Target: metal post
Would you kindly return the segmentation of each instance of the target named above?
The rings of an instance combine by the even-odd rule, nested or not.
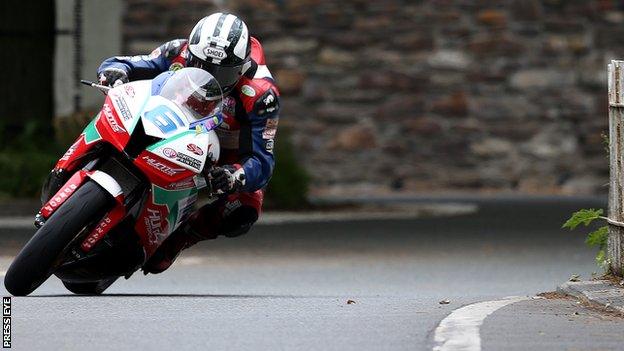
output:
[[[620,222],[624,222],[624,197],[623,193],[624,159],[624,61],[612,60],[608,67],[609,124],[609,147],[610,169],[610,179],[608,213],[608,217],[612,220]],[[624,228],[609,223],[609,233],[607,253],[611,272],[617,275],[621,276],[623,272],[624,259]]]

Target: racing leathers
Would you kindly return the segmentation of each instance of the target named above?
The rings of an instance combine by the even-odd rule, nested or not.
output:
[[[223,100],[223,122],[216,130],[220,142],[221,152],[218,165],[229,171],[244,170],[244,181],[234,191],[199,209],[190,217],[189,221],[169,237],[165,241],[144,267],[145,272],[158,273],[168,268],[181,250],[192,245],[201,240],[213,239],[220,235],[234,237],[248,232],[260,215],[263,201],[264,189],[272,174],[275,165],[273,151],[279,115],[279,93],[272,76],[266,65],[262,47],[258,40],[250,37],[252,65],[243,75],[235,87]],[[97,71],[100,79],[108,77],[129,81],[154,78],[160,73],[170,70],[177,70],[188,65],[187,40],[180,39],[167,42],[154,50],[150,55],[111,57],[103,62]]]

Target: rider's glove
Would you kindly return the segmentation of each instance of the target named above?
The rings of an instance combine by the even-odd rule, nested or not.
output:
[[[216,167],[209,171],[208,176],[212,192],[216,193],[220,191],[227,194],[235,192],[241,189],[245,183],[245,174],[243,169],[238,165],[228,165],[221,167]]]
[[[100,74],[99,79],[99,83],[102,85],[113,87],[126,83],[129,81],[127,73],[122,69],[110,67],[103,70]]]

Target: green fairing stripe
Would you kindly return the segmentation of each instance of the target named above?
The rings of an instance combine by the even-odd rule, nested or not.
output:
[[[83,131],[83,133],[85,136],[85,140],[86,144],[90,144],[91,143],[99,140],[102,138],[95,125],[98,115],[96,115],[96,117],[87,125]]]
[[[175,140],[190,134],[194,134],[197,132],[193,131],[185,131],[171,137],[156,143],[148,147],[147,150],[152,151],[163,145],[167,144]]]
[[[199,191],[195,188],[179,190],[167,190],[157,186],[153,184],[153,189],[154,203],[160,205],[164,205],[168,207],[169,214],[167,219],[172,228],[176,224],[178,215],[178,201],[179,201],[195,194]]]

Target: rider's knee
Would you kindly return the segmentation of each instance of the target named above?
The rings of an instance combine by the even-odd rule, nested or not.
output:
[[[258,213],[256,209],[250,206],[240,206],[228,214],[223,220],[218,231],[219,235],[223,235],[227,237],[237,237],[247,233],[258,219]]]

